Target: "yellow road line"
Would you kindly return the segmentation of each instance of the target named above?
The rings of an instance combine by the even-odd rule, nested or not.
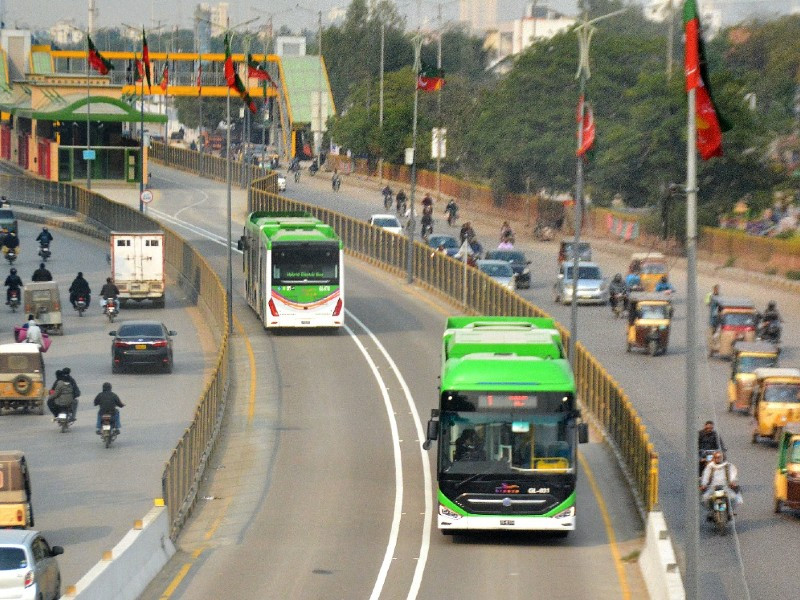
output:
[[[248,425],[252,423],[254,416],[256,389],[256,365],[254,353],[251,343],[240,321],[234,317],[234,324],[237,330],[243,337],[248,354],[250,366],[250,385],[248,405]]]
[[[609,542],[610,549],[614,563],[622,593],[622,598],[629,600],[631,596],[624,565],[621,559],[612,522],[604,499],[590,467],[582,452],[578,452],[579,461],[586,474],[587,478],[596,500],[602,516]]]
[[[179,572],[172,581],[161,596],[160,600],[166,600],[170,598],[187,574],[192,567],[192,563],[185,563],[181,568]]]
[[[233,497],[228,497],[225,501],[224,506],[220,514],[214,521],[210,527],[204,535],[204,539],[207,541],[211,539],[218,528],[222,521],[225,517],[230,504]]]

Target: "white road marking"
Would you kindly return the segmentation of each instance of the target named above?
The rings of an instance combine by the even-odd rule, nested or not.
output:
[[[184,211],[188,209],[193,208],[199,205],[205,203],[209,199],[209,195],[204,192],[199,188],[195,188],[203,197],[203,199],[195,203],[186,206],[177,211],[174,215],[175,219]]]

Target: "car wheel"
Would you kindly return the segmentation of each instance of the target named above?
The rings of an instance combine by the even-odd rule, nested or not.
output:
[[[165,365],[164,364],[163,370],[165,373],[169,374],[173,372],[173,362],[171,358],[170,359]]]
[[[61,596],[61,583],[62,585],[60,573],[56,579],[55,594],[53,598],[53,600],[58,600]]]
[[[782,509],[782,501],[778,499],[776,499],[774,503],[774,512],[777,513],[781,513]]]
[[[121,371],[121,365],[116,364],[112,358],[112,374],[119,374]]]

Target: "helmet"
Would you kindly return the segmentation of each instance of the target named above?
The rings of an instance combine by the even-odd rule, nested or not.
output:
[[[43,226],[43,231],[48,231],[48,227],[47,226]]]
[[[773,300],[772,300],[768,302],[767,309],[770,310],[774,310],[776,307],[776,302]]]
[[[10,271],[11,275],[15,275],[17,273],[17,269],[12,267]]]
[[[68,367],[66,367],[62,369],[62,374],[65,376],[69,376],[71,373],[71,369]]]
[[[102,389],[104,392],[107,391],[111,391],[112,387],[111,383],[107,382],[104,382],[102,385]]]
[[[40,262],[39,268],[44,269],[45,269],[45,264],[43,261],[41,264]]]
[[[620,273],[616,273],[612,281],[619,282],[622,280],[622,275]]]

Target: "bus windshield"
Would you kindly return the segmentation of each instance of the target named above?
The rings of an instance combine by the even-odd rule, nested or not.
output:
[[[448,413],[442,417],[442,450],[439,467],[441,472],[452,474],[473,474],[498,475],[528,472],[565,472],[574,469],[574,449],[568,436],[568,415],[539,415],[524,411]]]
[[[339,248],[337,243],[313,243],[301,242],[299,243],[277,243],[272,246],[272,285],[315,284],[339,285]]]

